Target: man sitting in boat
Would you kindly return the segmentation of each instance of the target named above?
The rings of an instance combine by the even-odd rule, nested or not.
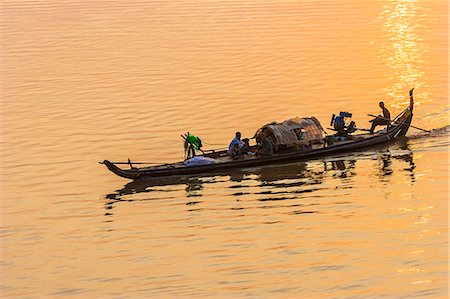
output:
[[[250,140],[248,138],[244,138],[243,140],[244,146],[240,149],[241,153],[247,156],[253,156],[253,152],[249,143]]]
[[[379,105],[382,110],[383,116],[380,115],[374,119],[370,121],[372,124],[370,131],[371,134],[375,133],[374,132],[375,127],[379,125],[390,125],[390,113],[386,107],[385,108],[384,102],[380,101]]]
[[[238,143],[234,143],[233,147],[230,154],[233,160],[238,160],[243,158],[244,156],[240,148]]]
[[[244,146],[240,148],[239,148],[238,144],[235,144],[234,148],[237,149],[237,159],[241,159],[247,157],[251,157],[255,154],[254,153],[249,143],[249,139],[247,138],[242,139],[242,141],[244,144]],[[235,155],[232,155],[233,159],[234,159]]]
[[[235,137],[230,143],[228,149],[228,155],[233,156],[233,150],[235,149],[235,145],[237,145],[237,149],[238,151],[243,148],[245,144],[243,143],[245,142],[241,141],[241,134],[240,132],[236,132]]]
[[[266,134],[262,133],[260,137],[261,138],[261,142],[260,147],[257,151],[256,154],[256,156],[271,156],[273,153],[274,152],[272,144],[269,138]]]

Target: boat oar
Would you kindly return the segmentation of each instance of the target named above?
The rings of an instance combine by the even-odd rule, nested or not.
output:
[[[383,117],[374,115],[373,114],[369,114],[367,115],[373,117],[384,120],[390,121],[392,120]],[[429,133],[432,131],[424,129],[411,125],[410,126],[410,127],[423,131]],[[404,122],[400,122],[396,120],[392,121],[398,124],[405,124]]]

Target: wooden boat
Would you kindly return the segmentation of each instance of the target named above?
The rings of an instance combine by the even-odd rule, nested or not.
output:
[[[353,135],[349,138],[343,141],[338,141],[333,144],[316,144],[304,149],[280,153],[276,153],[272,155],[260,157],[255,156],[234,160],[228,155],[227,150],[200,155],[204,157],[214,158],[215,164],[196,166],[187,166],[183,161],[170,164],[164,164],[153,166],[139,168],[135,168],[130,163],[131,169],[123,169],[118,167],[115,163],[105,160],[101,163],[105,165],[110,171],[119,176],[130,179],[137,179],[143,177],[164,177],[182,175],[194,175],[210,173],[223,173],[235,169],[239,169],[271,164],[311,160],[328,155],[345,152],[351,152],[363,148],[389,142],[400,137],[405,136],[411,124],[413,116],[413,101],[411,95],[411,101],[410,106],[401,113],[392,121],[390,126],[373,134],[366,133]]]
[[[327,157],[321,161],[323,168],[309,168],[306,162],[295,162],[283,164],[278,164],[264,165],[256,167],[239,169],[229,169],[224,172],[227,177],[225,181],[230,181],[239,184],[244,181],[246,176],[253,175],[252,180],[255,180],[266,186],[270,185],[274,186],[278,184],[290,186],[297,186],[322,184],[327,172],[330,170],[332,175],[336,175],[336,171],[339,170],[339,176],[346,175],[351,176],[357,161],[364,160],[368,158],[373,159],[374,155],[381,158],[383,162],[379,169],[373,169],[382,175],[389,175],[393,172],[389,168],[390,163],[384,164],[392,159],[401,160],[409,164],[404,170],[410,171],[412,176],[415,165],[413,161],[413,153],[408,146],[408,138],[404,137],[398,137],[391,143],[384,143],[367,148],[351,154],[340,154]],[[161,187],[175,185],[185,185],[187,192],[199,190],[202,186],[224,182],[221,171],[214,173],[204,173],[195,175],[159,177],[143,177],[129,182],[120,189],[106,195],[106,199],[117,201],[125,200],[129,202],[130,198],[124,196],[132,194],[153,192],[155,187]],[[389,150],[392,146],[398,150]],[[279,182],[283,180],[289,180],[289,182]],[[147,200],[147,196],[145,198],[141,200]],[[229,187],[232,188],[237,185]]]

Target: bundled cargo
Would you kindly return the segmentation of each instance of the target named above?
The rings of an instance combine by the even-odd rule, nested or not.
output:
[[[301,118],[297,117],[280,122],[282,123],[275,122],[267,124],[257,130],[254,137],[259,145],[264,138],[268,138],[272,144],[275,152],[293,149],[301,149],[309,146],[314,143],[322,143],[325,136],[324,131],[319,121],[315,117]]]

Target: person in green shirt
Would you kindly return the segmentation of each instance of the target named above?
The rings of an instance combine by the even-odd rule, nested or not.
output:
[[[184,148],[185,146],[185,151],[187,151],[187,159],[189,159],[193,157],[195,157],[196,153],[194,152],[197,150],[203,151],[201,150],[202,144],[202,142],[200,138],[194,135],[192,135],[188,132],[187,137],[186,135],[185,141]]]

